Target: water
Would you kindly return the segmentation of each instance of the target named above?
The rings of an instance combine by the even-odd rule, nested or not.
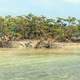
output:
[[[79,80],[80,78],[80,56],[74,55],[64,55],[66,56],[62,55],[56,56],[55,55],[43,56],[29,56],[25,55],[21,56],[17,55],[18,56],[14,55],[0,55],[0,80]]]

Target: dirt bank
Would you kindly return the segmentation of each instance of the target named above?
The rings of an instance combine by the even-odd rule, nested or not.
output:
[[[21,41],[13,41],[5,42],[0,45],[0,48],[35,48],[40,49],[41,48],[54,49],[59,48],[57,49],[61,48],[59,49],[63,48],[72,49],[70,48],[74,49],[77,48],[75,49],[80,48],[80,43],[76,43],[68,42],[69,43],[61,42],[48,41],[42,40],[23,40]]]

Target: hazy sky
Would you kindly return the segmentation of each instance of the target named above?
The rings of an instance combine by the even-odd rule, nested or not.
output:
[[[71,16],[80,17],[80,0],[0,0],[0,15],[22,15],[30,13],[32,13],[36,15],[40,15],[51,16],[55,17],[58,16],[64,17],[67,16]]]

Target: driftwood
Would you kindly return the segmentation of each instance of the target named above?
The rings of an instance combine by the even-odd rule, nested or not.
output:
[[[53,43],[52,40],[48,40],[50,39],[46,40],[41,40],[36,44],[35,48],[52,48],[53,47]]]
[[[54,45],[54,40],[50,38],[49,38],[45,40],[46,39],[34,40],[27,40],[23,41],[25,40],[19,41],[11,41],[9,37],[4,36],[4,38],[3,36],[0,40],[0,47],[3,48],[57,48],[58,46],[57,47],[55,43]]]

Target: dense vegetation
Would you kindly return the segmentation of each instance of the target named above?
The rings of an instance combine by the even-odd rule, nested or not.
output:
[[[5,37],[5,36],[9,38],[11,40],[16,40],[31,39],[40,39],[45,38],[43,39],[51,38],[57,41],[72,41],[74,39],[79,40],[80,36],[80,20],[76,19],[75,17],[61,18],[58,17],[53,19],[44,17],[45,16],[35,16],[31,14],[26,15],[28,16],[24,15],[26,16],[15,16],[17,17],[10,16],[0,17],[0,35],[1,39]]]

